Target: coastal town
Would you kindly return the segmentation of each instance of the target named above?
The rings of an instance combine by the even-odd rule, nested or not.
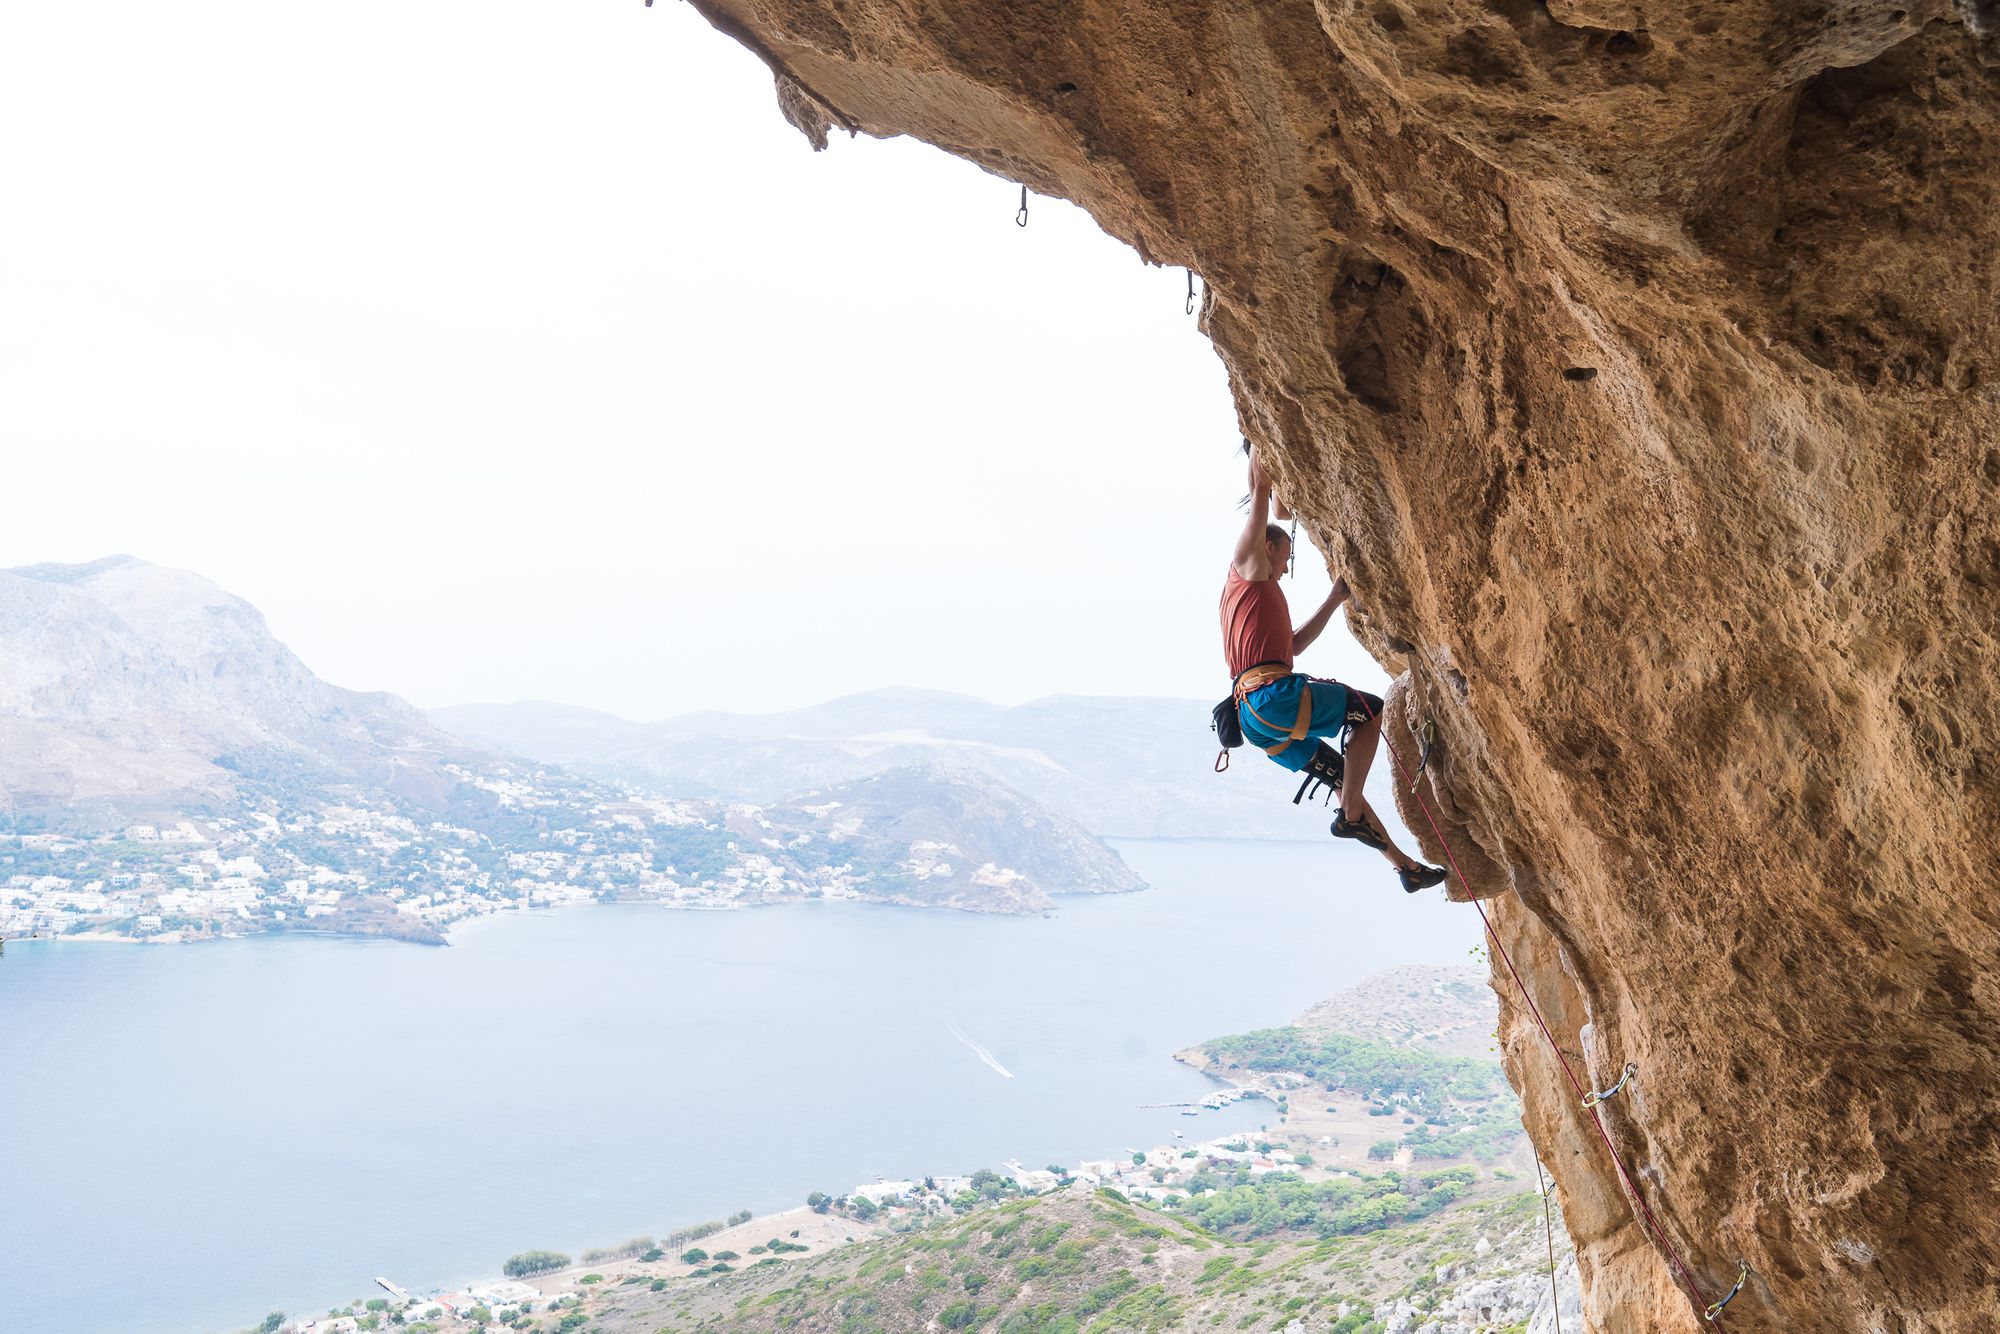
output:
[[[442,810],[425,810],[380,791],[345,790],[334,799],[264,789],[227,811],[124,824],[114,829],[0,831],[0,940],[42,937],[176,943],[273,931],[374,935],[436,943],[453,924],[481,915],[593,902],[652,901],[671,907],[711,910],[810,900],[849,900],[994,911],[1028,911],[1047,906],[1043,888],[978,845],[988,832],[969,820],[932,837],[910,837],[866,803],[826,792],[779,804],[678,800],[592,783],[558,771],[491,769],[448,764],[442,770],[456,784]]]

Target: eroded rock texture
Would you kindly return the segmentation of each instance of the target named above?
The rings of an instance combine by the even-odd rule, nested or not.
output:
[[[807,132],[909,133],[1085,207],[1147,257],[1204,275],[1206,326],[1230,369],[1241,417],[1313,533],[1357,587],[1364,641],[1402,677],[1398,717],[1428,721],[1439,741],[1423,788],[1581,1076],[1602,1087],[1631,1059],[1641,1072],[1606,1120],[1706,1301],[1726,1291],[1743,1256],[1755,1274],[1722,1321],[1729,1330],[1989,1330],[2000,1326],[2000,902],[1996,663],[2000,656],[2000,373],[1995,334],[2000,20],[1987,0],[1213,0],[1010,0],[694,0],[777,70],[784,113]],[[1505,986],[1507,1059],[1579,1244],[1596,1328],[1699,1327],[1535,1032]]]

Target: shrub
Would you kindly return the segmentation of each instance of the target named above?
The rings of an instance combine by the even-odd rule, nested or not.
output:
[[[701,1264],[708,1261],[710,1255],[704,1250],[697,1248],[684,1251],[680,1257],[681,1261],[688,1264]]]
[[[593,1272],[583,1276],[577,1281],[581,1284],[587,1285],[600,1283],[604,1281],[604,1275]]]

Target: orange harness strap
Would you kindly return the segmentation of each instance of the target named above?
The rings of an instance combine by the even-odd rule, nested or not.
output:
[[[1261,664],[1242,673],[1236,684],[1237,699],[1269,732],[1276,733],[1280,730],[1265,719],[1248,701],[1249,692],[1294,674],[1287,668],[1275,671],[1270,670],[1283,664]],[[1285,738],[1274,745],[1261,747],[1267,755],[1274,756],[1308,735],[1312,712],[1310,685],[1302,683],[1297,717]]]

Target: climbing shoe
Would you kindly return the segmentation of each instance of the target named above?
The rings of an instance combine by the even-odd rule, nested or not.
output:
[[[1349,822],[1343,812],[1337,812],[1329,830],[1335,837],[1354,839],[1369,847],[1383,851],[1388,847],[1387,837],[1364,818],[1357,822]]]
[[[1399,868],[1397,872],[1405,893],[1414,893],[1443,883],[1447,877],[1446,869],[1433,866],[1419,865],[1407,869]]]

